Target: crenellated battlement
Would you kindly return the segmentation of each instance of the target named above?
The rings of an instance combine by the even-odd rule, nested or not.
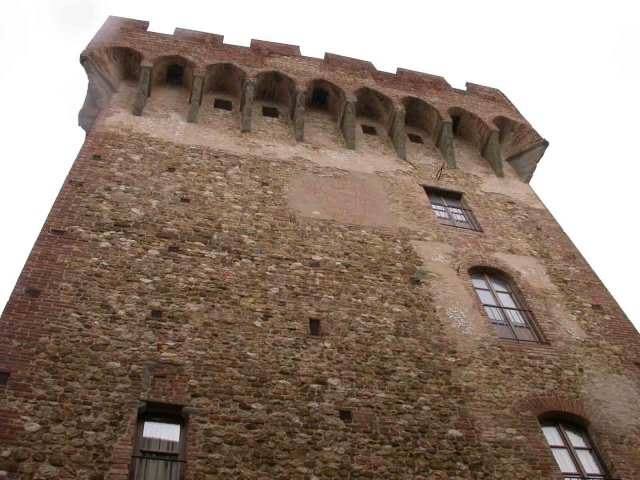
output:
[[[233,96],[240,106],[240,130],[251,132],[254,99],[271,102],[280,106],[284,117],[291,119],[295,140],[303,141],[305,108],[314,107],[314,96],[321,95],[343,135],[346,148],[356,149],[355,135],[356,117],[365,117],[379,123],[390,138],[399,157],[406,158],[407,128],[431,138],[449,168],[457,168],[452,138],[457,135],[472,143],[499,176],[503,175],[502,161],[509,161],[523,181],[528,182],[548,143],[542,139],[500,90],[470,83],[462,90],[454,88],[442,77],[400,68],[394,73],[379,71],[371,62],[328,53],[322,59],[303,56],[299,46],[252,39],[249,47],[226,44],[222,35],[177,28],[173,35],[149,32],[147,22],[116,17],[110,16],[80,57],[89,77],[88,95],[80,115],[80,124],[87,130],[123,81],[137,82],[137,93],[132,109],[133,115],[141,115],[154,87],[170,81],[190,90],[185,112],[188,122],[196,123],[204,92],[215,90]]]

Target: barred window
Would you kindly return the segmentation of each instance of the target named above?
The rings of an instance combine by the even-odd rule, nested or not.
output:
[[[565,478],[569,480],[595,480],[607,478],[601,461],[590,440],[586,431],[582,428],[572,423],[557,421],[546,421],[541,424],[543,433],[557,463]]]
[[[521,303],[508,282],[496,275],[484,272],[476,272],[471,274],[472,283],[488,317],[494,326],[499,337],[524,342],[534,342],[538,343],[542,341],[542,337],[530,311],[523,308]]]
[[[149,403],[139,414],[136,433],[136,438],[132,459],[131,480],[183,480],[186,455],[186,422],[181,412],[182,408],[178,406],[162,404]]]
[[[438,221],[443,224],[476,231],[482,231],[482,230],[473,213],[464,203],[462,193],[428,187],[424,187]]]

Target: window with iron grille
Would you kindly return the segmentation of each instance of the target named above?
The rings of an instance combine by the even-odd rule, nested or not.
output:
[[[482,230],[473,213],[464,203],[462,193],[428,187],[424,187],[430,201],[435,214],[440,223],[470,230],[478,231]]]
[[[186,420],[182,413],[182,407],[173,405],[151,403],[147,403],[146,407],[141,411],[138,417],[136,437],[132,459],[130,480],[183,480],[184,476],[186,456]]]
[[[544,435],[556,461],[565,478],[569,480],[598,480],[607,478],[603,465],[585,430],[577,425],[562,421],[543,421],[541,425]]]
[[[509,283],[496,275],[485,272],[476,272],[471,274],[472,283],[488,317],[491,321],[499,337],[523,342],[542,343],[542,337],[530,311],[523,308],[521,303]]]

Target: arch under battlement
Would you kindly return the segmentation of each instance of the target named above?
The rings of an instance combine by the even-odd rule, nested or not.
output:
[[[195,66],[194,62],[184,57],[177,55],[171,55],[158,58],[154,63],[152,69],[151,88],[152,92],[154,86],[165,85],[176,87],[182,87],[190,89],[193,81]]]
[[[456,164],[452,140],[451,126],[438,109],[424,100],[411,96],[407,96],[402,101],[405,111],[405,129],[410,143],[427,144],[422,148],[414,148],[413,151],[425,153],[428,152],[433,156],[439,151],[449,168],[455,168]]]
[[[404,98],[402,102],[405,109],[405,123],[407,127],[412,127],[426,133],[435,143],[441,127],[444,122],[442,116],[438,110],[424,100],[414,97],[409,96]]]
[[[292,111],[297,89],[296,83],[292,78],[278,71],[267,71],[259,73],[256,77],[256,88],[255,99],[259,101],[272,103],[286,108],[289,115]]]
[[[338,124],[341,120],[346,102],[346,96],[343,90],[335,84],[324,79],[319,78],[312,80],[307,83],[306,108],[313,110],[327,111]]]
[[[491,129],[485,121],[473,113],[465,109],[458,107],[451,107],[448,112],[452,122],[452,128],[454,137],[462,138],[472,144],[481,153],[485,146]]]
[[[141,74],[141,66],[143,59],[143,54],[131,47],[111,46],[94,50],[81,56],[81,63],[85,69],[89,81],[87,93],[83,106],[79,114],[79,124],[86,132],[91,127],[100,110],[108,106],[113,93],[119,90],[123,83],[134,85],[138,82]]]
[[[137,82],[140,75],[140,69],[143,58],[142,53],[130,47],[112,46],[91,51],[83,60],[89,61],[104,77],[108,81],[116,88],[121,82],[126,81]]]
[[[359,117],[369,118],[381,124],[385,129],[385,133],[389,134],[394,117],[394,107],[393,102],[390,98],[378,91],[367,87],[361,87],[356,92],[356,115]]]
[[[528,182],[531,178],[539,161],[549,143],[540,137],[538,133],[530,126],[528,125],[503,116],[498,116],[493,119],[493,124],[499,129],[499,142],[502,158],[510,164],[519,176],[521,180]]]
[[[229,126],[238,122],[237,114],[241,112],[247,81],[247,73],[242,69],[234,64],[226,62],[207,65],[204,76],[196,76],[192,89],[190,110],[188,121],[193,122],[197,121],[200,104],[202,104],[202,120],[207,123],[229,122]]]
[[[204,93],[222,93],[239,99],[243,96],[243,91],[247,76],[246,71],[231,63],[219,63],[210,65],[206,69],[204,87]]]
[[[448,112],[452,122],[452,130],[453,136],[463,139],[473,145],[481,157],[485,159],[497,175],[501,177],[504,176],[502,161],[498,141],[498,134],[497,129],[491,127],[482,119],[477,115],[461,107],[451,107]]]

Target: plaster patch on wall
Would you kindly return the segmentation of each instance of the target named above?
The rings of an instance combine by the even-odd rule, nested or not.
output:
[[[444,243],[436,242],[412,241],[412,245],[417,254],[422,258],[424,269],[436,277],[437,288],[429,289],[435,298],[438,314],[446,325],[451,325],[458,331],[464,333],[467,340],[476,340],[481,338],[480,334],[487,328],[489,322],[484,322],[474,309],[473,299],[462,284],[453,265],[453,246]],[[457,335],[458,339],[463,338]]]
[[[453,262],[452,253],[453,255],[453,246],[449,244],[441,242],[434,242],[412,241],[412,244],[416,252],[424,261],[442,263],[451,266]]]
[[[338,221],[344,223],[378,227],[397,228],[397,221],[389,210],[385,192],[381,183],[374,174],[355,173],[331,176],[315,175],[306,172],[294,178],[288,188],[289,202],[289,207],[300,215],[309,218]]]
[[[504,195],[510,198],[514,198],[522,202],[532,208],[541,209],[545,209],[544,205],[533,191],[529,185],[515,178],[500,178],[494,175],[483,175],[479,190],[486,193],[495,193]]]
[[[508,264],[512,268],[520,273],[532,287],[555,292],[557,289],[556,285],[552,282],[547,273],[546,267],[542,264],[532,257],[498,252],[493,254],[493,257]]]
[[[582,387],[582,398],[589,399],[594,408],[608,421],[615,423],[617,433],[622,434],[640,426],[640,392],[635,381],[625,376],[601,370],[594,370],[595,365],[590,365],[591,368],[585,368],[584,377],[587,381]]]

